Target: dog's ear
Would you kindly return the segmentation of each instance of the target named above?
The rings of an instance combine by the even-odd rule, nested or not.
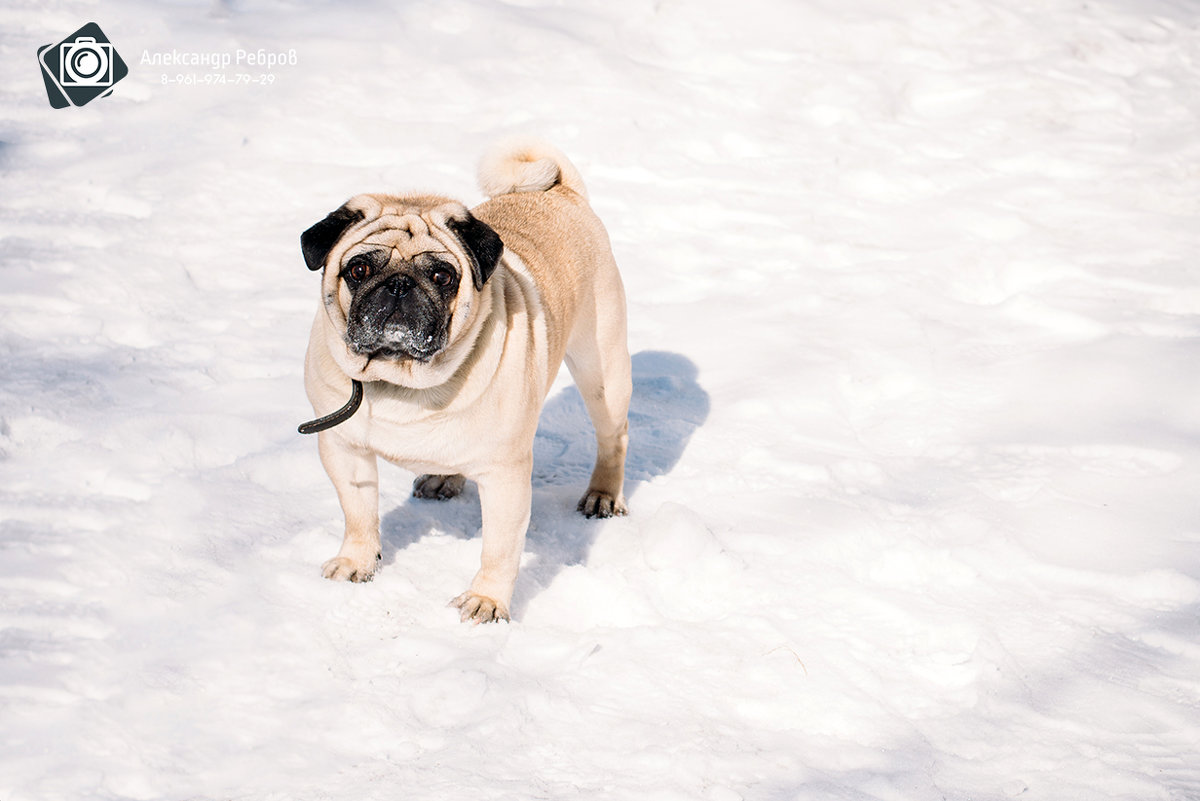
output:
[[[353,211],[343,205],[309,228],[301,236],[301,247],[306,264],[310,270],[315,271],[322,269],[326,259],[333,247],[344,232],[353,224],[363,219],[365,215],[360,211]]]
[[[446,225],[460,240],[472,258],[472,272],[476,289],[481,291],[498,264],[503,252],[504,245],[499,235],[488,225],[466,212],[466,219],[449,218]]]

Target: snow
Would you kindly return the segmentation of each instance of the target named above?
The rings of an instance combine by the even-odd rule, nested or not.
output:
[[[1200,9],[1185,0],[901,0],[481,2],[20,2],[0,8],[0,277],[0,799],[704,799],[1200,799],[1200,287]],[[472,166],[487,144],[518,131],[543,136],[573,157],[611,234],[628,290],[635,379],[628,518],[587,522],[573,511],[594,457],[583,405],[564,373],[548,401],[537,441],[533,516],[511,624],[465,627],[445,604],[469,583],[479,556],[478,492],[441,505],[408,498],[409,474],[383,473],[384,568],[370,585],[332,584],[318,570],[340,543],[341,514],[303,422],[302,357],[319,287],[299,256],[298,233],[356,192],[424,188],[479,202]],[[96,20],[131,67],[112,95],[75,110],[48,107],[35,51]],[[213,71],[142,64],[142,53],[260,50],[297,53],[266,85],[164,85],[162,75]]]

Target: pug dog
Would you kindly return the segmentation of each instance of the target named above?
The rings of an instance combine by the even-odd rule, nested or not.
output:
[[[318,453],[337,493],[346,520],[340,552],[321,567],[325,578],[360,582],[372,579],[380,560],[377,458],[382,458],[418,474],[412,489],[417,498],[445,500],[460,494],[467,479],[477,483],[482,511],[482,562],[468,589],[451,601],[466,622],[507,620],[531,511],[532,450],[541,407],[564,359],[582,397],[595,431],[598,457],[578,510],[586,516],[603,518],[627,513],[623,490],[632,381],[626,334],[626,299],[606,230],[590,207],[581,174],[559,150],[536,141],[508,141],[493,148],[480,162],[479,183],[489,200],[472,209],[449,198],[424,194],[363,194],[352,198],[301,234],[302,253],[309,270],[322,271],[321,302],[312,328],[305,364],[305,389],[316,414],[327,414],[307,426],[318,433]]]

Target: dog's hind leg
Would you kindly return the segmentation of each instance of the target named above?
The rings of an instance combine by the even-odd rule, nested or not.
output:
[[[568,345],[566,363],[581,394],[594,427],[597,441],[597,457],[589,485],[577,508],[587,517],[607,517],[626,514],[627,510],[623,492],[625,463],[628,445],[628,412],[632,391],[631,365],[626,336],[625,304],[618,277],[615,296],[609,295],[615,302],[605,308],[585,310]]]

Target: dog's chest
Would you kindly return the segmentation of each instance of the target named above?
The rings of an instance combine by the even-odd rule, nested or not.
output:
[[[368,400],[364,424],[365,443],[368,448],[389,461],[413,472],[443,474],[461,473],[470,475],[495,459],[497,448],[503,448],[511,436],[505,418],[492,404],[480,403],[437,409],[424,408],[384,395]]]

